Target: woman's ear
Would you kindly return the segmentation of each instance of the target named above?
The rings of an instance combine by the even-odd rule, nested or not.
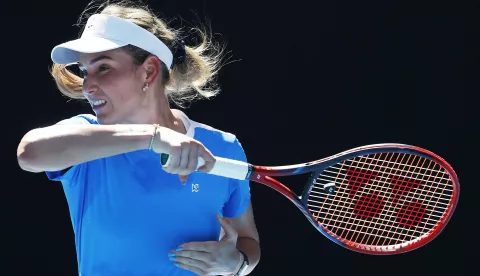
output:
[[[144,60],[143,66],[145,74],[145,82],[148,83],[155,83],[161,75],[160,73],[162,69],[162,64],[158,58],[157,56],[151,55]]]

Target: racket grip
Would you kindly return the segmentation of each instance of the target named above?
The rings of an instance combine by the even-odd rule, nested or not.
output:
[[[250,165],[248,163],[240,161],[219,157],[215,157],[216,162],[214,166],[210,171],[205,173],[241,180],[246,180],[250,169]],[[169,155],[163,152],[160,157],[161,163],[164,167],[168,166],[169,162]],[[197,169],[205,164],[204,158],[199,157],[198,162]]]

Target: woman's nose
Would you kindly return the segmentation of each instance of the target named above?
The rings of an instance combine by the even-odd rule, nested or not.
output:
[[[83,88],[83,92],[87,94],[90,94],[95,93],[99,90],[97,85],[91,83],[85,80],[84,79]]]
[[[85,89],[84,88],[85,93],[89,94],[96,93],[98,91],[98,87],[91,87],[93,88]]]

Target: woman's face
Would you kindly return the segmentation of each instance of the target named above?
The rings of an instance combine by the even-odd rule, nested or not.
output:
[[[145,103],[145,93],[141,90],[145,85],[142,66],[134,66],[132,57],[123,51],[117,49],[99,53],[87,54],[81,54],[79,66],[84,76],[83,89],[83,94],[88,100],[93,109],[96,114],[98,122],[102,124],[108,124],[127,123],[132,119]]]

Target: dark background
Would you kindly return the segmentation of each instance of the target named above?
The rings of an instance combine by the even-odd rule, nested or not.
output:
[[[479,71],[477,5],[465,2],[415,1],[259,1],[165,1],[147,1],[154,10],[170,18],[182,16],[173,24],[189,26],[195,19],[208,17],[217,38],[225,40],[233,63],[225,66],[219,77],[222,93],[212,100],[193,103],[185,112],[193,119],[235,134],[241,141],[250,162],[263,165],[286,165],[318,159],[361,145],[390,142],[406,143],[426,148],[445,158],[455,169],[462,185],[459,204],[450,222],[438,238],[421,249],[401,255],[377,257],[351,252],[331,242],[314,229],[293,204],[270,188],[254,183],[251,187],[253,207],[262,244],[262,260],[252,275],[383,275],[387,274],[434,275],[448,273],[463,274],[475,255],[469,248],[478,227],[478,219],[473,213],[476,194],[473,190],[478,183],[474,175],[476,164],[474,153],[479,132],[476,99]],[[48,125],[79,113],[92,113],[89,107],[76,101],[69,101],[58,92],[48,71],[51,65],[50,52],[55,45],[78,36],[80,29],[73,25],[88,1],[49,0],[32,2],[4,2],[1,12],[2,78],[3,110],[2,143],[5,150],[2,161],[0,243],[0,275],[76,275],[77,267],[72,227],[61,185],[48,181],[44,174],[34,174],[21,171],[16,162],[16,148],[23,134],[33,128]],[[301,191],[304,182],[284,180],[296,192]]]

